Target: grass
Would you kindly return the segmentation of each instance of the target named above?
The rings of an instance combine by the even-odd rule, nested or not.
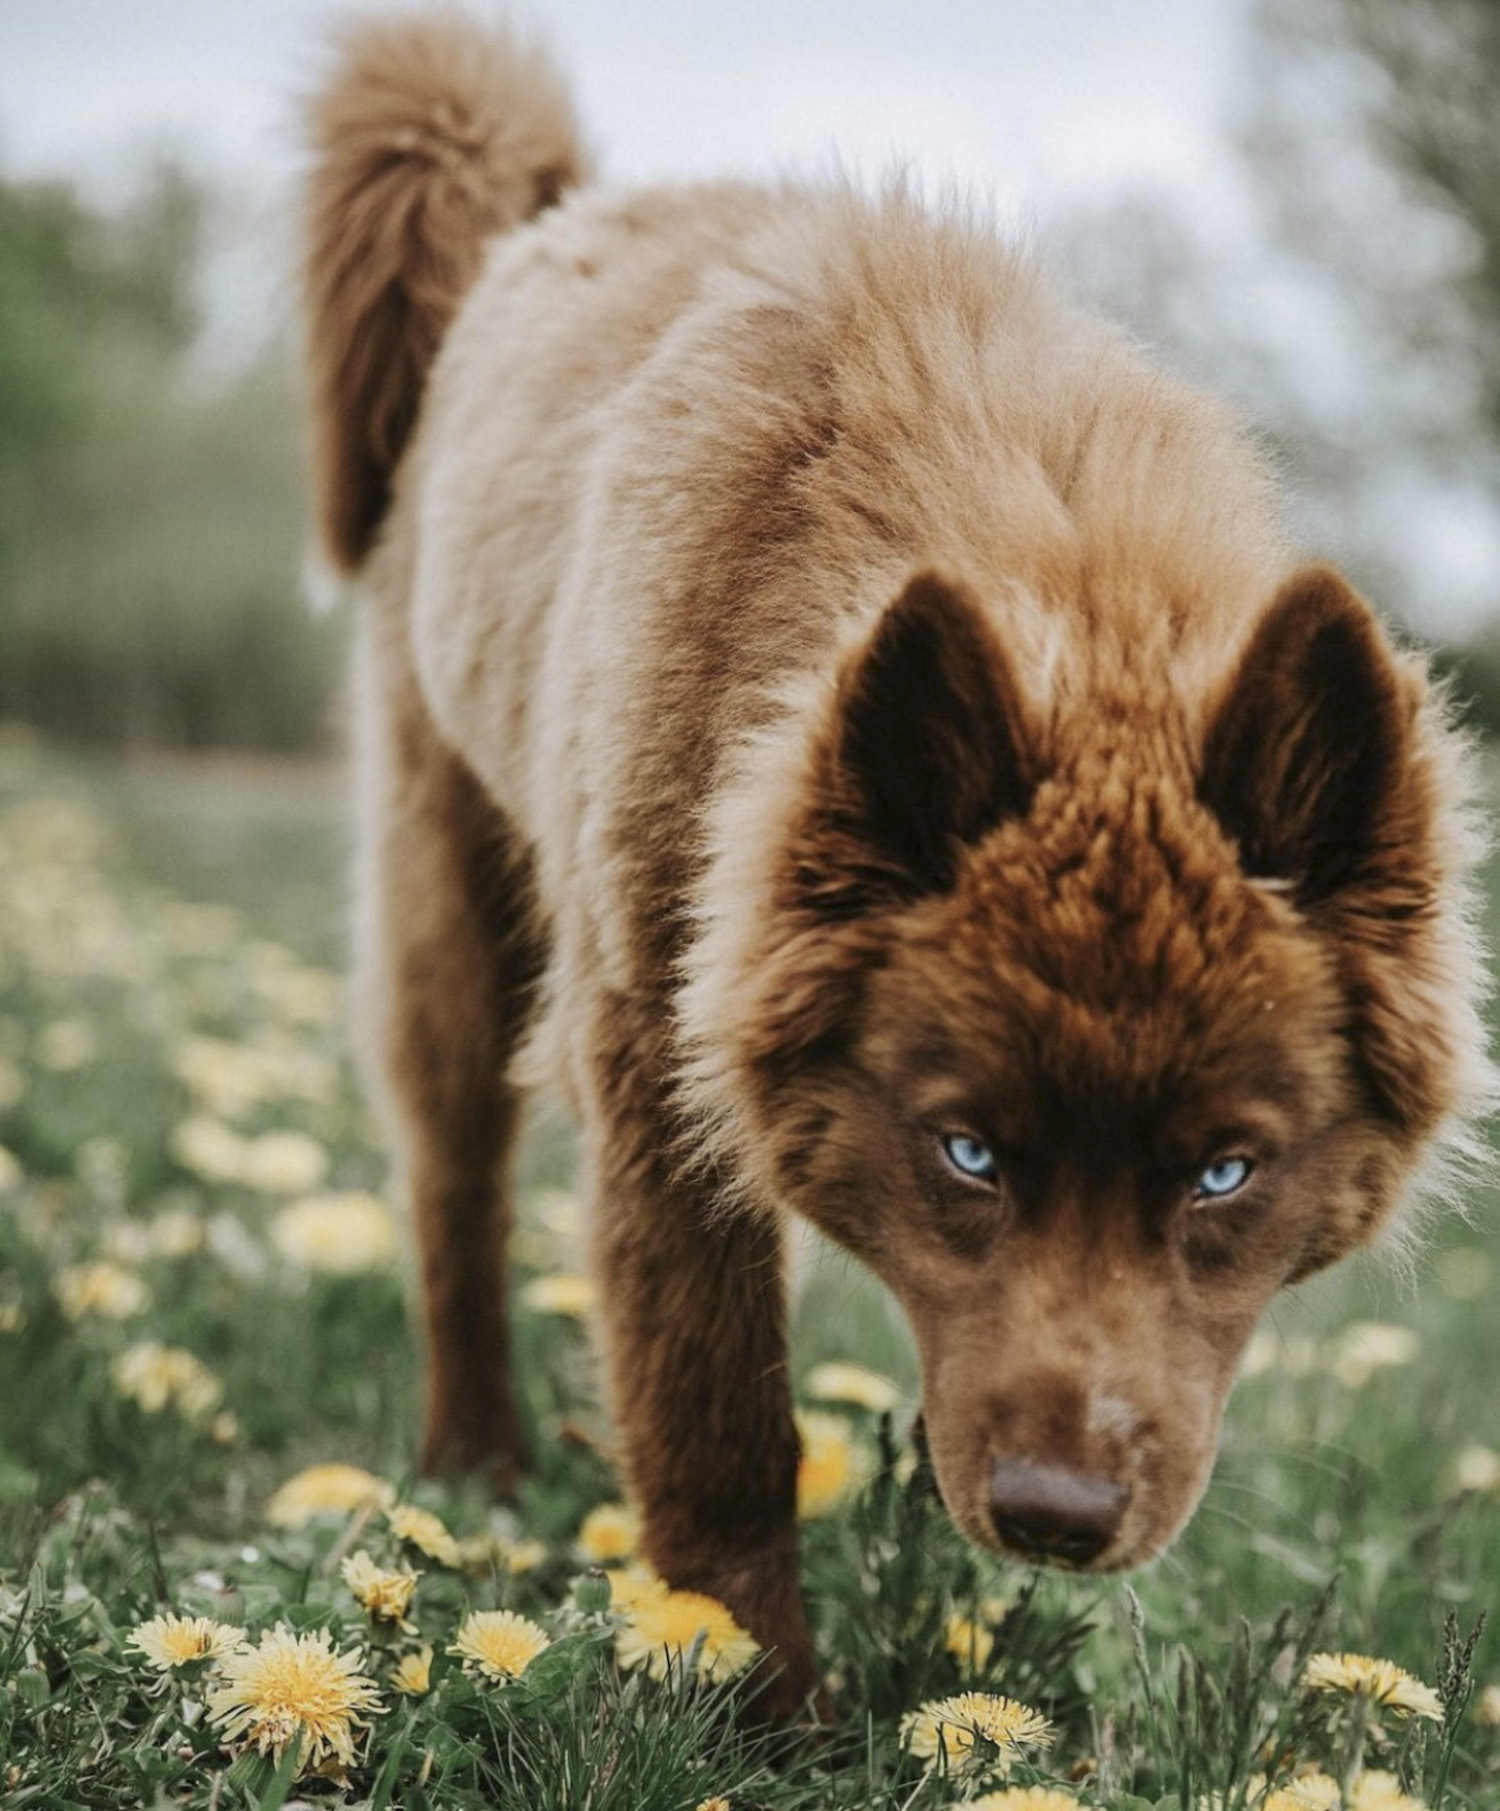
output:
[[[109,772],[68,762],[14,733],[0,738],[0,1695],[0,1801],[9,1807],[361,1805],[679,1811],[722,1800],[738,1811],[930,1811],[1008,1787],[1016,1806],[1239,1807],[1500,1808],[1500,1619],[1472,1638],[1500,1587],[1500,1223],[1493,1193],[1434,1229],[1414,1287],[1362,1259],[1280,1303],[1232,1402],[1222,1455],[1205,1504],[1169,1559],[1130,1582],[1066,1579],[993,1564],[953,1534],[908,1438],[916,1378],[905,1330],[877,1289],[836,1255],[805,1251],[792,1366],[806,1398],[823,1360],[850,1360],[895,1380],[895,1412],[824,1402],[803,1569],[838,1726],[815,1745],[748,1734],[757,1673],[714,1679],[715,1636],[649,1671],[620,1664],[621,1611],[578,1539],[587,1512],[619,1495],[587,1337],[576,1315],[547,1307],[547,1280],[583,1269],[567,1122],[544,1112],[524,1155],[514,1316],[539,1469],[513,1511],[411,1477],[419,1379],[402,1224],[385,1202],[385,1158],[348,1066],[339,994],[345,854],[337,787],[322,776],[222,765]],[[262,1718],[226,1747],[232,1675],[207,1657],[163,1674],[135,1641],[141,1625],[170,1612],[240,1628],[265,1666],[278,1639],[357,1658],[375,1707],[329,1718],[353,1758],[313,1772],[305,1739]],[[934,1760],[906,1719],[922,1705],[968,1691],[1006,1695],[1047,1718],[1053,1740],[1010,1753],[950,1727]],[[1304,1689],[1305,1662],[1322,1650],[1389,1659],[1439,1694],[1442,1717],[1405,1716],[1356,1693]],[[451,1649],[470,1612],[512,1609],[550,1642],[517,1678],[496,1678]],[[305,1468],[337,1461],[363,1468],[384,1497],[301,1520],[275,1494]],[[361,1552],[386,1571],[420,1573],[404,1618],[374,1620],[345,1581],[342,1561]],[[383,1506],[423,1505],[459,1543],[438,1558],[399,1537]],[[403,1693],[396,1680],[430,1651],[426,1691]]]

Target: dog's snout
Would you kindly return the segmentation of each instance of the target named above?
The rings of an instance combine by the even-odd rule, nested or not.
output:
[[[1108,1478],[1018,1458],[1000,1457],[991,1462],[989,1511],[997,1534],[1009,1549],[1039,1562],[1087,1565],[1110,1545],[1120,1528],[1130,1495],[1129,1487]]]

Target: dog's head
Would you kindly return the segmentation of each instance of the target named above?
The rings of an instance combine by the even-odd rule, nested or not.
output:
[[[1194,1507],[1211,1469],[1221,1411],[1246,1339],[1275,1291],[1364,1241],[1393,1213],[1415,1163],[1481,1068],[1438,725],[1418,666],[1391,651],[1367,608],[1335,574],[1316,568],[1291,578],[1203,698],[1183,700],[1169,684],[1058,702],[1048,714],[1026,700],[985,612],[958,588],[929,574],[913,580],[844,668],[756,903],[757,929],[741,929],[735,985],[716,994],[738,1163],[879,1274],[908,1311],[922,1357],[926,1427],[942,1494],[972,1539],[1025,1557],[1114,1570],[1161,1552]]]

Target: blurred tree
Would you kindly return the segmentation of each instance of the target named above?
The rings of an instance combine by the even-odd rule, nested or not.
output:
[[[1266,187],[1290,244],[1362,288],[1373,310],[1420,355],[1456,362],[1493,439],[1500,436],[1500,0],[1261,0],[1248,143],[1271,180]]]
[[[1256,0],[1236,87],[1241,166],[1223,170],[1215,209],[1192,216],[1162,194],[1126,195],[1068,221],[1059,235],[1067,263],[1087,291],[1192,378],[1238,397],[1291,474],[1296,539],[1340,559],[1375,600],[1429,637],[1458,621],[1500,620],[1500,573],[1485,549],[1500,548],[1500,33],[1500,0]],[[1482,728],[1500,734],[1500,630],[1479,625],[1439,655]]]
[[[302,518],[295,402],[285,350],[275,346],[213,389],[189,376],[187,355],[199,328],[198,285],[205,229],[215,199],[176,165],[155,166],[128,207],[102,214],[62,185],[0,184],[0,710],[71,738],[116,744],[155,742],[295,747],[317,741],[323,730],[336,629],[304,609],[297,580]]]
[[[1259,0],[1247,74],[1244,140],[1267,216],[1306,277],[1330,287],[1364,342],[1331,441],[1363,498],[1367,545],[1385,544],[1384,565],[1399,566],[1393,546],[1419,511],[1438,522],[1437,536],[1492,550],[1483,575],[1469,581],[1469,607],[1482,606],[1488,622],[1440,654],[1475,722],[1492,735],[1500,731],[1500,579],[1492,557],[1500,538],[1500,0]],[[1379,384],[1360,384],[1359,372],[1378,372]]]

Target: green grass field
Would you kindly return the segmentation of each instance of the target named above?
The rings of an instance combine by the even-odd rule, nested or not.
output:
[[[836,1256],[806,1255],[793,1366],[808,1413],[803,1569],[838,1725],[813,1744],[754,1738],[733,1709],[756,1685],[712,1606],[682,1605],[609,1560],[630,1545],[628,1520],[585,1517],[620,1494],[580,1307],[583,1264],[566,1121],[544,1111],[525,1151],[515,1333],[539,1470],[513,1511],[411,1477],[418,1394],[405,1229],[348,1058],[340,988],[345,844],[338,784],[326,775],[224,764],[108,771],[74,764],[13,733],[0,737],[0,1803],[7,1807],[360,1805],[586,1811],[934,1810],[951,1804],[1363,1811],[1500,1806],[1500,1618],[1469,1639],[1500,1598],[1500,1210],[1487,1189],[1431,1231],[1410,1279],[1362,1259],[1279,1304],[1236,1392],[1212,1489],[1174,1553],[1131,1583],[1067,1579],[989,1563],[954,1537],[906,1440],[915,1380],[905,1333],[876,1290]],[[1329,1690],[1310,1689],[1306,1663],[1319,1651],[1384,1659],[1422,1683],[1334,1667]],[[829,1361],[856,1363],[895,1385],[893,1412],[868,1378],[829,1375]],[[961,1693],[980,1693],[939,1726],[908,1714]]]

